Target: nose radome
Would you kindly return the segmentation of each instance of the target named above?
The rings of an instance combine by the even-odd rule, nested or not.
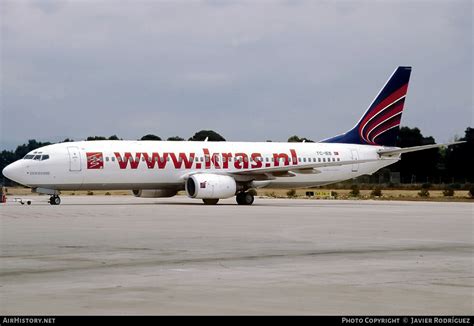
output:
[[[7,178],[18,183],[21,183],[21,174],[22,172],[18,162],[15,162],[10,164],[3,169],[2,174]]]
[[[5,167],[2,171],[2,173],[6,178],[11,179],[12,164],[9,164],[9,165]]]

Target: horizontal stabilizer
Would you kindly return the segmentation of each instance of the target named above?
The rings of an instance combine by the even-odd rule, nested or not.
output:
[[[445,144],[434,144],[418,146],[404,148],[388,149],[382,149],[377,151],[377,153],[381,156],[393,156],[405,153],[413,152],[418,151],[435,148],[451,146],[457,144],[465,143],[465,141],[456,141],[458,142],[454,142]]]

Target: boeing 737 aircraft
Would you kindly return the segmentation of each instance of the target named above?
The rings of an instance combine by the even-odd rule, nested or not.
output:
[[[50,205],[60,205],[60,190],[132,190],[136,197],[171,197],[184,189],[189,197],[203,200],[205,204],[216,204],[219,200],[235,196],[238,205],[251,205],[254,201],[254,189],[264,187],[285,188],[309,187],[329,184],[373,173],[384,167],[397,162],[403,153],[450,145],[458,143],[438,144],[405,148],[395,147],[412,67],[398,67],[355,126],[346,133],[314,143],[237,142],[153,141],[87,141],[60,143],[39,148],[27,154],[24,158],[9,165],[3,170],[3,175],[16,182],[32,188],[36,192],[50,195]]]

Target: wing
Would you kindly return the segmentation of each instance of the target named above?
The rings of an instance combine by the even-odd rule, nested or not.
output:
[[[390,157],[406,153],[423,150],[441,147],[445,147],[463,143],[467,142],[465,141],[456,141],[458,142],[454,142],[445,144],[432,144],[428,145],[418,146],[403,148],[381,149],[376,152],[381,156],[379,157]]]
[[[299,174],[316,174],[321,173],[320,168],[349,165],[362,163],[375,162],[385,158],[376,158],[378,159],[354,160],[333,162],[301,163],[297,165],[277,166],[278,167],[253,168],[245,169],[231,172],[227,171],[213,171],[214,174],[223,174],[232,176],[237,181],[245,182],[255,180],[273,180],[279,177],[293,177]],[[203,171],[192,171],[194,172],[184,174],[180,177],[184,180],[186,179],[191,175],[201,173],[207,173]],[[395,160],[399,159],[390,157],[384,159]]]
[[[279,166],[275,167],[261,168],[255,168],[230,172],[227,174],[234,176],[236,180],[242,181],[253,180],[272,180],[278,177],[293,177],[299,174],[317,174],[322,172],[318,168],[340,166],[380,161],[380,157],[376,159],[355,160],[332,162],[304,163],[296,165]]]

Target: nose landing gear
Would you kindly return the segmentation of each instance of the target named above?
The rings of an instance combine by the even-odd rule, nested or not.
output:
[[[54,195],[50,197],[49,202],[52,205],[59,205],[61,202],[61,200],[59,196],[58,195]]]

